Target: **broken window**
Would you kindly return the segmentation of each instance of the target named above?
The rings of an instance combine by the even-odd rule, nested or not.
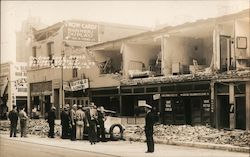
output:
[[[73,68],[72,74],[73,78],[74,78],[78,77],[78,73],[77,68]]]
[[[34,58],[34,64],[37,64],[37,58],[36,60],[37,54],[37,47],[35,46],[33,47],[32,48],[32,55]]]
[[[49,42],[51,43],[47,43],[47,49],[48,55],[50,62],[50,63],[54,63],[54,60],[52,60],[54,53],[54,42]]]

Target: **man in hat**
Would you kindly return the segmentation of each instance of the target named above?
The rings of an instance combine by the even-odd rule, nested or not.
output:
[[[78,140],[82,140],[83,138],[84,127],[87,123],[85,114],[82,110],[82,105],[78,105],[78,108],[76,112],[76,139]]]
[[[69,133],[70,127],[70,119],[69,108],[70,108],[69,104],[66,104],[63,111],[61,113],[61,117],[62,133],[62,139],[66,139],[69,138],[69,134],[70,132]]]
[[[92,102],[90,106],[89,112],[87,114],[87,118],[89,123],[89,127],[88,134],[89,141],[91,144],[91,145],[96,143],[97,141],[97,117],[98,119],[97,114],[97,112],[96,107],[93,102]]]
[[[10,121],[10,136],[11,138],[13,134],[14,137],[16,137],[17,127],[18,117],[18,113],[16,107],[16,105],[13,105],[13,109],[9,112],[8,117]]]
[[[48,113],[48,117],[47,121],[49,124],[49,129],[50,127],[48,137],[53,138],[54,138],[54,128],[56,116],[55,110],[57,109],[53,106],[52,106],[50,111]]]
[[[105,112],[104,113],[104,108],[105,107],[101,106],[97,108],[98,114],[98,128],[97,126],[98,137],[97,135],[99,141],[101,139],[102,142],[106,142],[105,135],[105,128],[104,123],[106,119]]]
[[[75,103],[72,107],[71,111],[70,109],[70,113],[71,127],[71,140],[74,141],[76,140],[76,114],[77,106]]]
[[[144,106],[146,114],[145,121],[145,132],[147,145],[147,149],[146,153],[153,153],[154,151],[154,146],[153,133],[153,129],[155,117],[153,113],[151,111],[152,107],[150,105],[146,104]]]

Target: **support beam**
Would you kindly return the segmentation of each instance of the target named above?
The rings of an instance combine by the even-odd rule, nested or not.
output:
[[[246,83],[246,130],[250,130],[250,81],[249,81],[247,82]]]

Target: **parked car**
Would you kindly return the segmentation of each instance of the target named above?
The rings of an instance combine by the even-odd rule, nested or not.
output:
[[[114,111],[104,109],[106,110],[104,110],[106,117],[106,119],[104,123],[105,131],[105,135],[106,139],[113,140],[111,141],[123,140],[123,133],[125,129],[125,128],[121,123],[121,118],[117,116],[116,112]],[[88,136],[88,128],[85,128],[84,134],[85,140]],[[84,110],[87,110],[89,108],[84,108]]]

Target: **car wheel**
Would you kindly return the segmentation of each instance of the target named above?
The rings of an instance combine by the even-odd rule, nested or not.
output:
[[[123,127],[119,124],[115,124],[111,126],[110,129],[110,139],[113,141],[121,140],[123,137]]]

